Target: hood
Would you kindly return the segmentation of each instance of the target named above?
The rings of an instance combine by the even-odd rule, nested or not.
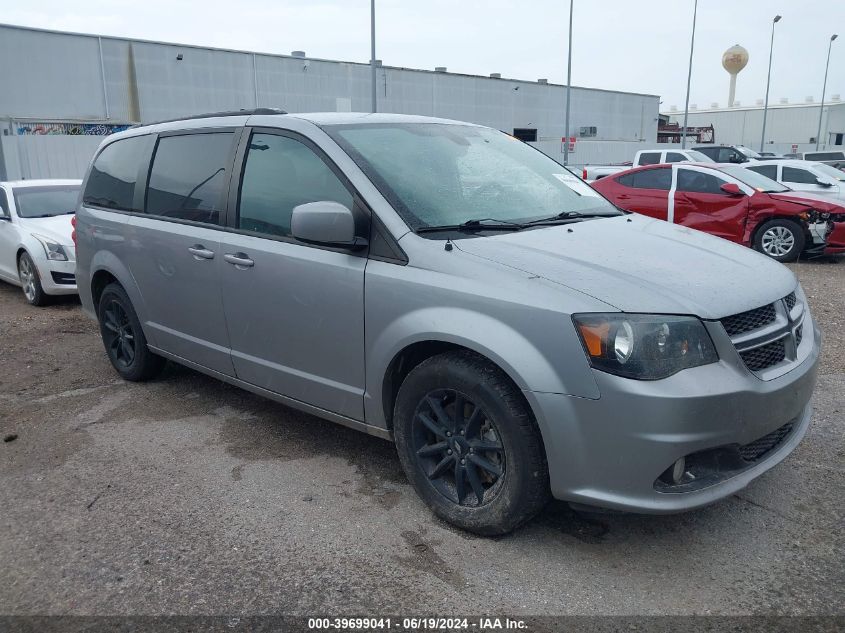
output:
[[[18,218],[20,227],[24,229],[28,232],[41,235],[57,241],[60,245],[72,246],[73,242],[71,237],[73,228],[71,222],[73,215],[68,214],[44,218]]]
[[[583,293],[626,312],[690,314],[709,319],[716,319],[735,314],[770,303],[789,294],[797,285],[796,278],[788,268],[750,249],[698,231],[634,214],[607,219],[600,219],[527,231],[458,240],[453,243],[463,251],[546,279]]]
[[[794,191],[767,194],[775,199],[807,205],[817,210],[837,214],[841,214],[845,213],[845,206],[840,202],[831,196],[806,192]]]

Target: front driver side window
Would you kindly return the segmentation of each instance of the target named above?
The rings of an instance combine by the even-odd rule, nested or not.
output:
[[[251,138],[246,160],[240,194],[238,228],[248,231],[282,237],[290,236],[291,215],[294,207],[307,203],[321,201],[334,201],[353,209],[353,196],[323,160],[305,144],[292,138],[274,134],[254,133]]]
[[[725,195],[720,187],[727,182],[710,174],[689,169],[682,169],[678,170],[677,189],[678,191],[694,193],[717,194]]]

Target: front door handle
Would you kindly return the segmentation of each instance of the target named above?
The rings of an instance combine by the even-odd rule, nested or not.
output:
[[[197,244],[187,249],[192,254],[195,259],[199,261],[204,259],[209,260],[214,258],[214,252],[205,248],[202,244]]]
[[[230,253],[224,254],[224,260],[229,263],[239,268],[246,268],[254,266],[254,261],[245,254],[240,252],[239,252],[234,254]]]

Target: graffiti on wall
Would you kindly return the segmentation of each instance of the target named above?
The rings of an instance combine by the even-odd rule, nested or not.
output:
[[[46,135],[103,136],[129,129],[130,125],[122,124],[94,124],[72,123],[15,123],[16,135]]]

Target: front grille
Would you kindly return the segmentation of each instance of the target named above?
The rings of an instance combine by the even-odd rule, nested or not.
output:
[[[797,328],[796,333],[796,347],[800,346],[803,336],[803,325],[802,325]]]
[[[786,355],[785,344],[783,338],[747,351],[740,353],[741,358],[750,371],[759,371],[780,363],[785,359]]]
[[[765,326],[775,321],[776,315],[774,304],[770,304],[765,306],[724,318],[721,322],[729,336],[733,337]]]
[[[793,429],[794,422],[789,422],[771,433],[748,444],[739,447],[739,452],[742,458],[747,461],[757,461],[780,445]]]
[[[796,303],[796,296],[794,291],[785,297],[786,306],[788,311],[791,312],[794,307]]]

